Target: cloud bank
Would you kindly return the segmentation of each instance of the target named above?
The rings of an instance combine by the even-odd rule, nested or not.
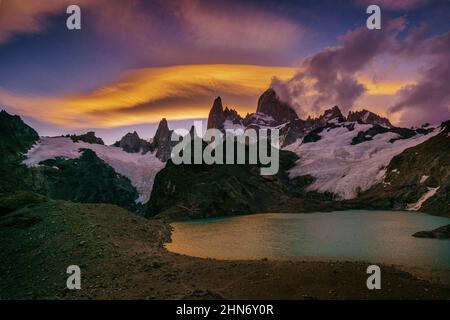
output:
[[[350,31],[342,38],[341,45],[337,47],[327,48],[305,59],[301,64],[299,70],[293,78],[287,81],[281,81],[275,77],[272,82],[272,87],[277,91],[281,98],[292,105],[300,116],[306,116],[312,113],[317,114],[333,105],[339,105],[344,112],[354,108],[362,108],[356,104],[367,92],[367,86],[360,81],[360,74],[369,66],[374,63],[379,63],[386,57],[398,59],[410,59],[417,66],[417,61],[421,59],[428,62],[420,71],[421,76],[416,83],[407,85],[397,90],[390,100],[393,105],[385,106],[386,114],[398,115],[400,125],[416,125],[426,122],[439,123],[450,118],[449,82],[450,33],[430,37],[426,26],[407,29],[405,18],[396,18],[385,23],[382,30],[369,30],[364,27]],[[399,41],[399,36],[402,32],[407,34]]]
[[[207,117],[210,108],[214,98],[219,95],[224,96],[224,102],[231,107],[236,107],[241,113],[254,112],[259,95],[269,87],[272,76],[277,75],[282,79],[286,80],[293,76],[297,69],[288,67],[271,67],[248,65],[188,65],[168,67],[137,69],[124,74],[121,78],[102,88],[86,93],[61,96],[32,96],[22,93],[10,92],[0,88],[0,105],[7,107],[10,111],[45,122],[69,128],[98,127],[113,127],[147,122],[157,122],[163,117],[173,120]]]

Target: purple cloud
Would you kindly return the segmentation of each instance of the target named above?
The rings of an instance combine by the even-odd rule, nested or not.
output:
[[[445,35],[425,41],[431,46],[423,49],[426,51],[434,47],[433,55],[436,56],[429,65],[423,69],[421,77],[417,83],[406,87],[400,90],[397,94],[397,102],[388,109],[390,113],[402,112],[400,120],[401,124],[407,124],[418,125],[426,122],[438,124],[442,121],[450,119],[450,52],[448,48],[450,45],[450,32]]]
[[[366,90],[363,84],[359,83],[354,74],[361,70],[379,54],[395,50],[395,41],[397,34],[405,28],[405,22],[403,18],[399,18],[386,23],[386,27],[381,31],[373,31],[363,27],[349,32],[343,37],[341,47],[327,48],[312,56],[305,59],[301,65],[298,73],[289,81],[283,82],[278,79],[273,79],[272,86],[277,92],[280,98],[291,104],[301,116],[307,115],[311,112],[316,113],[335,104],[339,105],[344,111],[350,110],[356,101]]]
[[[338,104],[345,113],[353,108],[356,102],[366,91],[364,85],[358,81],[356,74],[361,71],[376,58],[382,55],[388,55],[401,59],[421,59],[429,64],[420,71],[421,76],[416,84],[404,87],[395,94],[395,103],[385,106],[388,114],[400,113],[400,125],[417,125],[425,122],[438,123],[450,118],[450,32],[440,35],[429,37],[429,28],[425,25],[408,29],[402,40],[398,39],[399,33],[406,30],[406,22],[402,17],[385,23],[386,27],[379,31],[373,31],[365,28],[361,28],[348,32],[343,38],[340,47],[327,48],[307,58],[303,61],[297,74],[291,79],[285,82],[278,79],[273,79],[272,86],[277,92],[281,99],[292,105],[300,116],[304,117],[312,113],[318,113],[329,107]]]

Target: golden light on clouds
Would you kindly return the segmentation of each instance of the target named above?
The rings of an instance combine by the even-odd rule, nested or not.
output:
[[[268,88],[274,75],[283,80],[291,78],[298,70],[293,67],[262,66],[250,65],[218,65],[191,65],[138,69],[129,71],[119,79],[106,86],[90,92],[56,97],[33,96],[10,92],[0,89],[0,103],[10,108],[19,114],[32,117],[40,121],[69,128],[77,128],[90,127],[105,128],[142,123],[157,122],[164,117],[171,120],[206,118],[214,98],[220,94],[223,98],[224,104],[234,108],[243,115],[248,112],[255,112],[258,96]],[[365,77],[359,79],[368,89],[367,96],[391,96],[406,83],[399,82],[373,83]]]
[[[207,116],[213,100],[217,95],[222,95],[225,99],[229,96],[229,101],[237,103],[238,110],[242,112],[253,111],[257,107],[254,103],[258,97],[270,84],[272,76],[276,76],[282,79],[289,79],[295,72],[296,68],[247,65],[187,65],[177,66],[139,69],[130,71],[119,79],[111,84],[89,93],[70,95],[58,97],[48,97],[23,95],[0,90],[0,103],[8,106],[23,115],[30,116],[39,120],[67,127],[106,127],[158,121],[163,117],[174,120],[179,119],[203,118]]]
[[[390,81],[374,82],[371,80],[366,78],[362,78],[358,80],[366,87],[367,91],[368,94],[373,95],[393,95],[399,90],[403,87],[407,85],[412,84],[412,82],[396,80],[395,82],[394,80]]]

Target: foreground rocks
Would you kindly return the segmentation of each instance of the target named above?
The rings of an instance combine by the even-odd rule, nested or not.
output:
[[[441,239],[450,239],[450,223],[449,225],[443,226],[433,230],[429,231],[421,231],[414,234],[413,235],[414,237],[421,238]]]

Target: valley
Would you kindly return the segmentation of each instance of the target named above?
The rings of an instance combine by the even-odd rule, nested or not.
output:
[[[450,287],[418,279],[391,266],[382,266],[383,290],[366,290],[366,269],[368,264],[363,262],[332,262],[257,260],[244,260],[226,261],[196,258],[167,252],[162,245],[170,240],[170,228],[168,223],[161,219],[145,219],[116,206],[104,204],[79,204],[62,201],[50,201],[26,207],[0,218],[0,240],[2,244],[0,255],[0,299],[254,299],[449,299]],[[70,291],[65,288],[67,265],[78,264],[82,270],[81,290]]]
[[[1,111],[2,178],[0,185],[0,240],[3,244],[0,259],[1,299],[316,299],[446,299],[450,297],[450,289],[444,280],[445,272],[421,273],[419,260],[410,264],[375,256],[318,255],[309,260],[304,247],[299,256],[280,259],[269,254],[246,255],[243,244],[245,233],[235,234],[241,256],[231,256],[224,260],[216,256],[192,257],[195,253],[180,251],[170,252],[172,235],[178,239],[177,223],[246,215],[277,212],[278,219],[289,213],[311,213],[311,217],[318,218],[325,212],[336,218],[348,210],[399,210],[412,217],[417,211],[445,217],[450,217],[449,184],[449,123],[412,129],[396,128],[388,120],[366,110],[343,116],[338,107],[333,107],[317,118],[299,119],[271,88],[261,96],[256,112],[243,118],[236,112],[223,106],[220,97],[215,100],[208,119],[208,127],[226,132],[227,128],[259,131],[268,128],[280,130],[279,171],[273,176],[260,175],[261,161],[251,164],[174,164],[170,157],[174,145],[167,120],[162,120],[153,139],[145,142],[134,131],[109,147],[93,133],[55,137],[41,137],[18,117]],[[368,261],[382,265],[384,290],[368,290],[365,286]],[[82,291],[64,289],[67,265],[80,265],[83,276]],[[413,233],[441,226],[420,223],[403,238],[405,242],[442,241],[414,238]],[[364,227],[353,225],[336,240],[364,232]],[[423,248],[411,256],[432,260],[439,256],[424,258],[424,253],[433,254],[433,250]],[[320,246],[315,252],[334,247],[317,239],[312,241]],[[410,217],[392,223],[393,214],[388,214],[387,226],[405,223]],[[361,249],[376,253],[369,243],[361,243]],[[202,140],[196,135],[186,147],[190,147]],[[292,230],[279,232],[288,236],[299,232]],[[296,242],[283,247],[295,248]],[[393,230],[394,238],[402,232]]]

